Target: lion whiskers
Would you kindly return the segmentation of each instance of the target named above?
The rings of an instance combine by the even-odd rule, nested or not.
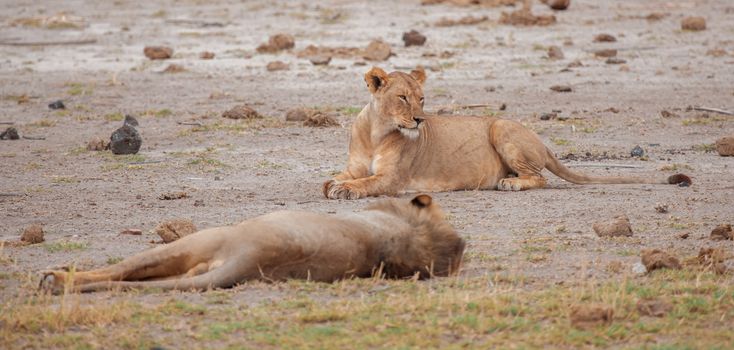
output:
[[[410,129],[406,128],[399,128],[400,131],[402,135],[410,139],[410,140],[414,140],[418,138],[420,133],[418,129],[419,128],[414,128]]]

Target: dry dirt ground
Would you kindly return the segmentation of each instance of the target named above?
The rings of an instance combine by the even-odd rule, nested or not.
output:
[[[633,279],[644,285],[646,277],[631,273],[642,248],[662,248],[683,258],[696,255],[701,247],[717,247],[732,252],[732,241],[711,241],[707,235],[718,224],[734,222],[734,157],[721,157],[711,150],[717,138],[734,133],[734,117],[686,109],[689,105],[734,109],[734,4],[726,0],[658,1],[574,1],[554,25],[522,27],[499,24],[500,13],[517,8],[439,5],[423,6],[417,1],[124,1],[3,1],[0,11],[0,120],[31,139],[0,142],[0,240],[15,241],[27,225],[43,224],[46,242],[30,246],[0,248],[0,296],[7,314],[33,291],[38,271],[50,266],[74,263],[81,268],[102,266],[158,244],[151,230],[163,219],[190,218],[200,228],[229,224],[275,210],[290,209],[330,212],[358,210],[378,198],[349,201],[323,199],[320,185],[346,164],[349,128],[353,116],[370,98],[361,77],[372,64],[390,71],[427,66],[426,111],[435,111],[456,105],[487,104],[486,108],[455,111],[514,119],[536,131],[547,145],[576,170],[598,175],[628,174],[661,177],[683,171],[693,178],[693,186],[651,185],[572,185],[550,174],[547,189],[522,192],[468,191],[433,194],[468,243],[462,279],[504,276],[522,280],[520,290],[535,291],[581,282]],[[226,329],[219,338],[198,338],[185,326],[187,316],[178,316],[180,325],[137,330],[135,341],[113,343],[91,325],[55,328],[13,328],[11,318],[0,321],[7,347],[84,346],[137,347],[155,345],[182,347],[227,346],[227,336],[235,333],[246,346],[278,346],[278,341],[252,339],[253,330]],[[359,57],[334,58],[328,66],[315,66],[294,54],[309,45],[364,48],[374,38],[390,43],[394,56],[383,62],[369,62]],[[84,150],[91,137],[108,138],[126,113],[138,117],[144,146],[135,157]],[[179,299],[198,307],[207,307],[213,293],[94,294],[73,297],[82,305],[123,300],[150,307]],[[286,285],[251,284],[223,293],[240,308],[275,305],[296,293]],[[283,120],[286,110],[306,106],[334,114],[342,127],[311,128]],[[592,231],[592,224],[623,212],[630,218],[634,237],[602,240]],[[273,54],[258,54],[254,48],[279,31],[296,36],[295,49]],[[225,120],[220,113],[238,104],[247,104],[266,117],[260,121]],[[150,61],[142,53],[146,45],[164,45],[175,49],[171,60]],[[476,25],[440,27],[434,24],[443,18],[456,19],[470,15],[490,18]],[[689,15],[705,16],[708,29],[699,32],[681,31],[681,19]],[[424,46],[403,47],[402,33],[415,28],[429,38]],[[625,64],[607,64],[593,52],[607,48],[615,48]],[[57,26],[21,20],[61,14],[72,20]],[[294,285],[294,289],[313,288],[307,297],[318,302],[338,298],[316,287]],[[732,274],[712,277],[732,299]],[[18,46],[11,43],[67,41],[94,41],[83,44]],[[264,66],[275,59],[289,64],[290,70],[270,72]],[[604,343],[582,342],[580,346],[625,346],[624,337]],[[186,191],[188,199],[159,200],[161,193]],[[547,47],[559,46],[566,57],[554,60],[547,58]],[[734,314],[730,308],[712,318],[730,324]],[[593,42],[600,33],[614,34],[617,42]],[[185,67],[184,73],[162,73],[170,63]],[[61,98],[67,109],[51,111],[47,105]],[[573,92],[561,93],[549,89],[554,85],[569,85]],[[455,340],[441,336],[431,347],[453,344]],[[644,158],[629,156],[636,144],[645,150]],[[46,300],[48,310],[63,306],[62,299]],[[534,13],[552,14],[546,6],[534,2]],[[119,235],[128,228],[142,229],[142,236]],[[713,345],[733,346],[731,338],[719,337]],[[558,118],[541,121],[540,115],[556,110]],[[199,59],[202,50],[216,53],[214,60]],[[657,204],[668,204],[668,213],[657,213]],[[580,345],[562,341],[549,343],[562,347]],[[578,59],[582,66],[565,68]],[[686,339],[693,348],[699,339]],[[660,19],[645,19],[655,12]]]

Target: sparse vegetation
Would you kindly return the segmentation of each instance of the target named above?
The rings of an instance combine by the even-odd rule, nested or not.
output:
[[[88,244],[83,242],[67,241],[57,241],[59,242],[46,243],[43,245],[46,251],[51,253],[64,252],[79,251],[84,250],[88,248]]]

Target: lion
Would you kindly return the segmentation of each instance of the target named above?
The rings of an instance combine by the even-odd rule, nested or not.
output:
[[[456,190],[493,189],[507,191],[519,191],[545,187],[546,179],[540,174],[544,168],[565,180],[576,184],[691,183],[691,178],[682,174],[673,175],[665,180],[648,177],[612,176],[591,176],[571,171],[558,160],[550,149],[545,146],[537,135],[517,122],[494,117],[462,116],[433,116],[423,114],[424,96],[422,87],[426,79],[425,71],[419,67],[408,74],[401,72],[387,73],[378,67],[374,67],[364,75],[367,87],[372,96],[371,100],[360,112],[352,125],[348,153],[348,163],[345,170],[323,184],[323,194],[329,199],[356,199],[369,196],[394,195],[406,192],[432,192]]]
[[[466,243],[445,220],[443,212],[429,195],[422,194],[411,199],[386,199],[366,207],[364,211],[332,215],[312,212],[280,211],[250,219],[235,225],[205,229],[168,244],[145,251],[108,267],[83,272],[55,271],[44,271],[38,288],[59,294],[65,289],[76,292],[89,292],[102,290],[150,288],[164,290],[201,290],[230,287],[249,280],[278,281],[289,279],[303,279],[326,282],[344,279],[376,276],[395,279],[406,278],[426,279],[435,276],[449,276],[458,273]]]

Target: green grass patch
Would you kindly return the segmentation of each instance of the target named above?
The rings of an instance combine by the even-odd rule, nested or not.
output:
[[[88,248],[88,244],[83,242],[65,241],[57,241],[59,242],[45,243],[43,246],[46,251],[51,253],[64,252],[80,251],[84,250]]]

